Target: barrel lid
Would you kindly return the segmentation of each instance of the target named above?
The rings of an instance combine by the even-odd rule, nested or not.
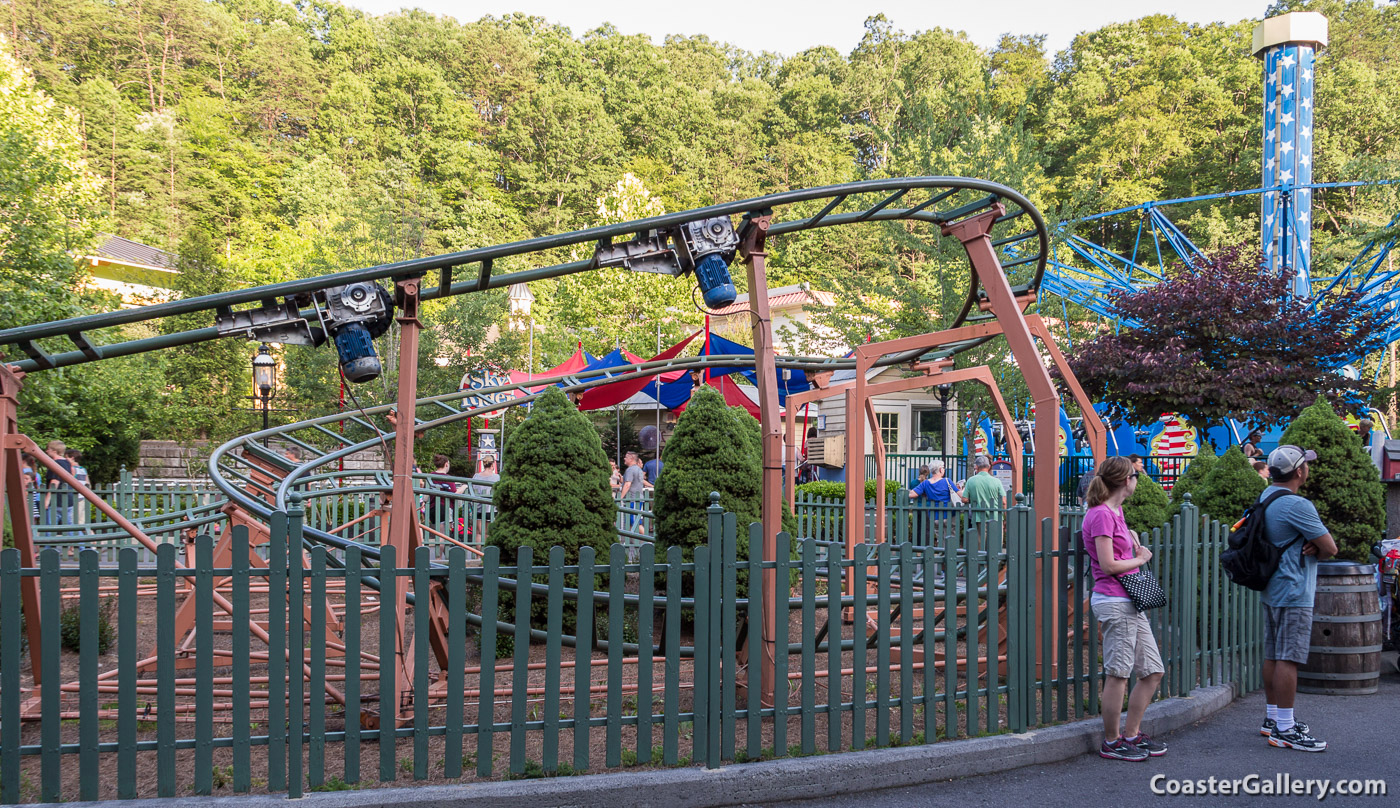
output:
[[[1375,564],[1364,564],[1348,561],[1325,561],[1318,563],[1317,574],[1323,576],[1374,575],[1378,571]]]

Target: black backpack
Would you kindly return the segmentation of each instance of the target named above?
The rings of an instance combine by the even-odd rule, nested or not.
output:
[[[1265,524],[1265,512],[1268,506],[1284,496],[1296,495],[1289,491],[1278,491],[1247,509],[1244,517],[1228,537],[1228,547],[1221,552],[1220,563],[1227,577],[1234,583],[1256,591],[1265,590],[1276,571],[1283,555],[1298,539],[1282,547],[1268,540]]]

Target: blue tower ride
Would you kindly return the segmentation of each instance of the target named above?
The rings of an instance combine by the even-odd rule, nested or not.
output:
[[[1312,179],[1314,62],[1316,51],[1328,43],[1328,22],[1322,14],[1314,12],[1292,12],[1264,20],[1253,30],[1253,53],[1264,60],[1264,104],[1261,221],[1261,243],[1266,265],[1274,270],[1287,266],[1294,271],[1293,295],[1304,298],[1311,298],[1311,241],[1310,236]]]

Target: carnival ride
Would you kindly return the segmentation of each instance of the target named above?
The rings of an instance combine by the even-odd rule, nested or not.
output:
[[[1038,404],[1054,412],[1060,400],[1035,345],[1037,339],[1049,350],[1085,411],[1092,413],[1043,322],[1025,310],[1035,299],[1048,255],[1049,235],[1039,211],[1019,193],[995,183],[963,178],[929,177],[872,181],[783,193],[632,222],[244,290],[0,331],[0,344],[15,344],[28,358],[0,366],[0,421],[4,460],[0,486],[13,513],[23,512],[19,453],[27,450],[110,520],[110,525],[155,552],[149,528],[128,520],[50,460],[21,432],[15,416],[23,375],[222,338],[239,337],[270,341],[335,342],[346,378],[363,380],[378,374],[371,337],[385,329],[391,313],[400,330],[396,404],[325,416],[246,435],[217,448],[209,458],[209,476],[228,500],[219,510],[229,523],[213,552],[217,569],[242,560],[231,558],[234,532],[248,531],[250,566],[268,566],[256,548],[268,541],[271,523],[299,500],[362,487],[383,496],[375,511],[330,528],[304,528],[306,548],[325,547],[335,560],[353,548],[366,565],[380,558],[380,547],[393,546],[399,559],[408,559],[430,534],[473,551],[478,549],[424,525],[416,507],[394,507],[435,491],[412,467],[415,434],[508,406],[527,404],[542,394],[521,389],[556,382],[572,393],[683,370],[743,366],[754,368],[760,400],[763,466],[762,557],[772,561],[778,541],[784,465],[776,386],[780,368],[806,372],[814,381],[808,399],[842,396],[852,425],[873,414],[869,396],[884,389],[922,387],[958,380],[979,381],[1001,398],[987,368],[953,369],[953,356],[1004,335]],[[725,301],[728,261],[734,251],[745,262],[753,308],[754,354],[663,359],[490,388],[421,395],[417,381],[420,302],[613,266],[671,274],[694,271],[709,304]],[[903,221],[935,236],[957,238],[970,257],[963,307],[950,328],[927,335],[862,346],[849,358],[775,357],[766,300],[765,239],[820,227]],[[398,630],[392,664],[364,652],[358,656],[367,679],[391,668],[400,694],[412,693],[414,642],[427,641],[442,670],[452,657],[442,605],[465,594],[437,585],[428,597],[399,588],[379,607],[396,611]],[[210,639],[197,635],[194,603],[203,596],[232,618],[236,609],[219,588],[228,581],[191,585],[173,618],[182,667],[190,663],[189,649]],[[764,570],[761,682],[752,682],[770,704],[774,691],[776,586],[773,569]],[[324,627],[324,654],[350,666],[338,634],[342,612],[328,599],[303,608],[303,625]],[[119,329],[191,313],[212,317],[213,325],[154,337],[122,339]],[[337,467],[341,458],[393,442],[392,474],[347,475]],[[498,274],[494,262],[506,258],[547,260],[551,252],[576,245],[593,246],[593,258]],[[1059,505],[1054,464],[1036,466],[1035,515],[1055,520]],[[862,519],[846,520],[846,555],[852,559],[859,544],[885,541],[884,503],[878,503],[874,532],[867,535]],[[35,690],[45,686],[39,619],[27,624]],[[14,534],[24,567],[38,564],[33,529],[19,519]],[[847,481],[847,508],[864,513],[863,471],[857,464]],[[272,434],[306,452],[307,461],[294,465],[262,444]],[[897,382],[868,386],[865,372],[890,365],[905,368],[912,375]],[[430,614],[427,638],[404,631],[410,607]],[[393,411],[413,414],[413,429],[381,428],[375,421]],[[382,521],[379,544],[360,543],[352,530],[371,521]],[[1053,455],[1057,426],[1048,419],[1033,440]],[[830,370],[856,369],[852,383],[822,389]],[[39,615],[35,580],[22,584],[25,613]],[[848,430],[848,457],[864,455],[862,429]],[[393,709],[399,725],[410,719],[415,704],[401,699]],[[1101,458],[1104,433],[1091,416],[1093,444]],[[865,589],[852,568],[844,583],[847,593]],[[143,671],[169,662],[153,654],[138,663]],[[267,628],[253,619],[250,633],[266,642]],[[792,474],[793,430],[788,429],[787,471]],[[344,695],[328,682],[326,698],[343,703]],[[379,715],[360,704],[366,724],[377,724]],[[363,582],[373,590],[379,583],[366,568]],[[731,238],[725,233],[733,216],[742,217]],[[216,649],[215,660],[227,662],[230,650]],[[438,682],[428,700],[446,696]],[[503,402],[492,394],[513,392],[517,397]],[[268,660],[270,651],[256,651],[253,658]],[[393,283],[392,298],[378,284]]]

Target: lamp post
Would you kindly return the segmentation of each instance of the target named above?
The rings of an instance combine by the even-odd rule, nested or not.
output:
[[[266,431],[269,427],[270,400],[275,386],[276,361],[270,354],[267,343],[261,343],[252,360],[253,380],[260,401],[263,418],[263,430]],[[264,435],[263,441],[265,448],[268,443],[268,437]]]
[[[954,394],[954,385],[950,383],[941,383],[934,388],[934,394],[942,408],[944,421],[943,438],[944,444],[939,450],[939,454],[945,454],[947,450],[949,430],[949,403]],[[952,422],[955,429],[957,423],[954,419]]]

